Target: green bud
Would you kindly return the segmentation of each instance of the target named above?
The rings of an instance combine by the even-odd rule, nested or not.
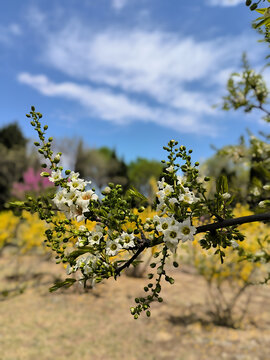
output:
[[[251,0],[246,0],[246,6],[250,6],[252,2]]]
[[[159,297],[158,300],[158,302],[161,302],[159,303],[163,302],[163,298]]]
[[[148,287],[144,287],[144,291],[146,292],[149,291]]]
[[[151,316],[151,312],[149,310],[147,311],[146,312],[147,317],[150,317]]]
[[[26,114],[26,117],[29,118],[31,117],[30,114]]]
[[[42,149],[38,149],[38,151],[40,154],[44,154],[44,151]]]
[[[151,268],[155,268],[156,267],[156,263],[151,263],[150,266]]]
[[[204,177],[204,181],[210,181],[210,177],[206,177],[208,176]]]
[[[195,166],[199,166],[199,162],[195,162],[194,166],[195,164]]]
[[[40,146],[40,143],[38,142],[34,142],[35,147],[36,146]]]
[[[153,274],[149,273],[148,275],[148,279],[152,279],[153,278]]]
[[[36,107],[32,106],[31,107],[32,112],[35,112],[35,108]]]
[[[130,310],[131,314],[134,315],[136,314],[136,309],[133,307],[131,307]]]
[[[48,129],[48,125],[45,125],[44,128],[44,130],[47,130]]]
[[[135,320],[139,319],[138,318],[138,314],[135,314],[134,317]]]
[[[140,302],[139,298],[135,298],[135,302],[138,303]]]
[[[40,175],[42,177],[48,177],[51,175],[47,172],[41,172]]]
[[[173,266],[177,268],[179,265],[175,260],[173,263]]]
[[[33,126],[35,126],[35,122],[33,121],[32,121],[29,123]]]
[[[139,213],[141,213],[145,211],[145,209],[142,205],[138,210]]]
[[[52,142],[53,140],[52,136],[51,138],[50,136],[48,139],[49,142]]]
[[[251,12],[252,11],[258,8],[256,7],[258,6],[257,3],[252,4],[250,7]]]

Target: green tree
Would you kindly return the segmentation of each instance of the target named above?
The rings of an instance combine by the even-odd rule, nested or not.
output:
[[[76,156],[75,165],[75,171],[79,172],[84,178],[92,181],[100,190],[104,187],[110,182],[115,183],[122,185],[125,190],[129,182],[127,173],[128,169],[123,159],[119,159],[117,155],[115,150],[112,150],[106,147],[102,147],[98,149],[92,149],[85,147],[81,140],[78,145]]]
[[[3,209],[5,204],[10,197],[10,192],[13,182],[22,180],[22,175],[25,170],[27,162],[26,147],[27,141],[23,135],[19,127],[16,123],[12,123],[0,129],[0,195],[0,209]]]
[[[156,181],[159,179],[163,170],[163,167],[161,163],[155,160],[150,160],[143,158],[138,157],[135,161],[131,162],[128,167],[128,175],[130,183],[133,186],[137,189],[148,198],[153,199],[155,188],[154,190],[151,181],[152,179]]]

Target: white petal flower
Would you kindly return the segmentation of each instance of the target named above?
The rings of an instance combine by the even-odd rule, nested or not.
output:
[[[231,198],[231,194],[230,194],[227,192],[222,194],[222,198],[225,200],[227,200]]]
[[[164,241],[167,247],[173,252],[175,252],[179,241],[179,229],[175,224],[174,226],[170,226],[167,230],[164,231]]]
[[[109,256],[116,256],[118,253],[122,248],[120,242],[119,244],[119,239],[115,239],[117,240],[109,240],[106,244],[106,254]]]
[[[190,220],[191,219],[186,219],[185,221],[179,224],[179,237],[182,242],[186,242],[184,241],[190,240],[192,241],[196,232],[196,227],[192,226]]]
[[[173,225],[175,224],[175,220],[169,217],[160,217],[158,223],[157,227],[156,225],[156,230],[163,233]]]
[[[58,181],[62,179],[62,175],[60,170],[54,171],[56,170],[53,170],[50,177],[48,177],[49,181],[54,182]]]
[[[165,189],[164,188],[167,184],[165,181],[164,176],[161,180],[161,181],[156,182],[158,183],[158,188],[161,190]]]
[[[131,234],[129,234],[125,232],[123,232],[120,237],[123,243],[123,248],[129,249],[127,248],[135,247],[135,245],[134,241],[135,237],[133,233]]]
[[[88,241],[90,245],[97,245],[99,244],[102,237],[103,237],[103,233],[101,232],[94,232],[88,237]]]
[[[175,166],[171,165],[167,168],[165,169],[170,173],[174,172],[174,167]]]

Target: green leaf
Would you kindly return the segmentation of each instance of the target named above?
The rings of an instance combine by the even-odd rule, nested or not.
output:
[[[266,18],[265,18],[261,21],[259,23],[255,24],[254,28],[256,29],[261,26],[264,25],[268,25],[270,21],[270,16]]]
[[[22,201],[16,201],[12,202],[9,202],[9,205],[12,207],[21,207],[25,206],[25,203]]]
[[[258,8],[260,9],[256,9],[256,13],[257,12],[261,14],[264,14],[268,9],[269,8]]]
[[[135,188],[133,187],[131,187],[127,192],[127,194],[133,197],[139,198],[140,199],[146,202],[148,202],[148,199]]]
[[[73,262],[75,259],[81,255],[82,255],[89,252],[90,253],[92,253],[92,249],[88,247],[84,247],[82,248],[81,248],[70,253],[67,257],[67,258],[69,262]]]
[[[76,280],[71,278],[67,278],[63,281],[61,281],[54,283],[56,284],[48,289],[50,290],[48,291],[53,292],[57,290],[62,287],[66,287],[67,288],[73,285],[74,282],[76,282]]]
[[[225,175],[221,175],[221,177],[220,175],[217,181],[216,186],[217,193],[221,194],[229,192],[228,191],[228,181],[226,176]]]

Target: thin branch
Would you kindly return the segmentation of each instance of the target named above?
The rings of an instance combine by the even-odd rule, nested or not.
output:
[[[261,213],[263,214],[258,214],[236,218],[226,219],[225,220],[210,224],[199,226],[197,228],[196,234],[204,232],[216,230],[221,228],[225,228],[231,226],[239,225],[252,222],[263,221],[269,221],[270,223],[270,213]]]
[[[199,226],[197,228],[196,234],[228,227],[231,226],[239,225],[252,222],[263,221],[270,221],[270,213],[261,213],[263,214],[258,214],[247,216],[235,218],[227,219],[210,224]],[[161,244],[163,241],[163,239],[159,239],[155,242],[151,242],[147,239],[143,233],[141,233],[142,237],[141,239],[137,238],[139,242],[138,249],[134,255],[124,264],[120,267],[116,269],[116,275],[120,275],[121,271],[130,266],[135,259],[147,248],[155,246]]]

